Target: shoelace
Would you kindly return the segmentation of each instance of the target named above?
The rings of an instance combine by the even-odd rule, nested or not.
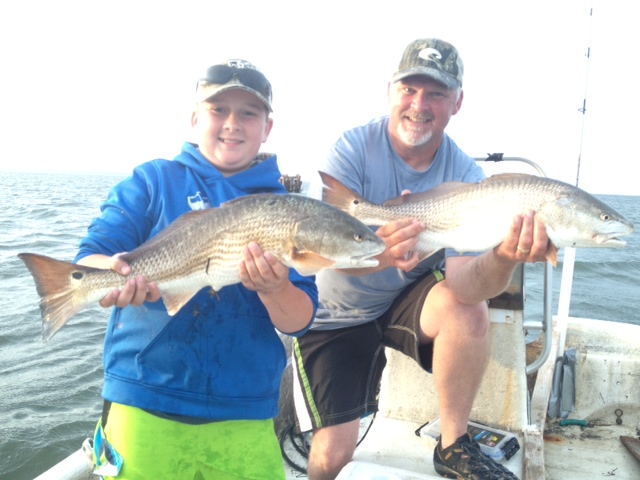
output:
[[[469,473],[476,474],[482,474],[486,479],[486,475],[490,474],[490,480],[518,479],[514,474],[507,469],[502,465],[494,461],[483,453],[478,446],[472,443],[463,443],[460,446],[465,453],[469,454],[469,458],[468,463],[470,471]]]

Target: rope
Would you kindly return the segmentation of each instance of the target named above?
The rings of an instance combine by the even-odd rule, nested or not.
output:
[[[307,474],[307,466],[300,465],[289,456],[285,448],[285,443],[289,442],[300,456],[308,461],[311,446],[311,442],[307,441],[306,433],[294,433],[295,422],[282,431],[279,440],[280,447],[283,458],[293,469],[302,474]],[[371,415],[371,419],[365,431],[359,439],[356,445],[356,449],[360,445],[368,433],[375,419],[375,413]]]

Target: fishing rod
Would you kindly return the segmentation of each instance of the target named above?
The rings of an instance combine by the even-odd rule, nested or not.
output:
[[[581,157],[584,139],[584,131],[586,116],[586,105],[588,86],[589,66],[591,55],[590,47],[591,43],[591,35],[593,20],[593,7],[591,7],[589,13],[589,26],[587,48],[587,52],[585,55],[587,59],[586,62],[585,83],[583,101],[582,107],[577,110],[582,113],[582,123],[580,140],[579,153],[577,164],[576,182],[575,185],[579,186],[580,171],[581,163]]]
[[[563,357],[565,348],[567,324],[570,312],[570,307],[576,252],[575,248],[568,247],[564,249],[563,262],[560,290],[560,296],[558,302],[558,311],[556,327],[558,338],[557,358]],[[588,84],[591,39],[591,34],[593,19],[593,6],[589,11],[589,22],[588,41],[586,57],[585,85],[582,108],[577,110],[582,113],[582,122],[579,152],[575,186],[579,186],[581,160],[584,138],[584,130],[586,118],[586,104]]]

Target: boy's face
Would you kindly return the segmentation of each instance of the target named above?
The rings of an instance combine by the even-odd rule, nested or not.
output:
[[[195,140],[202,154],[219,170],[227,177],[246,169],[255,158],[259,151],[261,144],[266,141],[272,127],[273,120],[269,118],[264,104],[252,93],[239,89],[231,89],[223,92],[197,105],[192,117],[192,123],[196,136]]]

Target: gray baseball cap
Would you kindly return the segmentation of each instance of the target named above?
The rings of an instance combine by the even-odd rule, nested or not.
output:
[[[392,77],[392,82],[396,82],[404,78],[415,75],[425,75],[439,82],[452,89],[456,89],[462,87],[463,71],[463,63],[456,48],[448,42],[435,38],[417,39],[407,46],[405,50],[397,71]]]

